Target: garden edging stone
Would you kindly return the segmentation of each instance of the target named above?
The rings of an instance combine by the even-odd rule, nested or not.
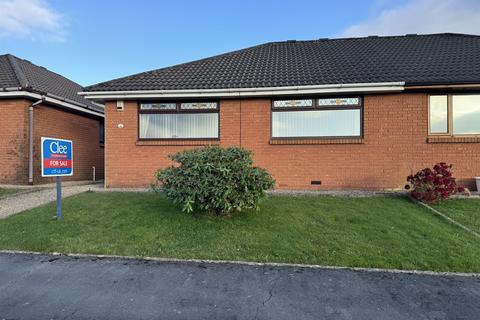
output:
[[[456,272],[445,272],[422,270],[412,270],[392,269],[374,268],[339,266],[334,266],[311,264],[288,263],[268,262],[258,262],[235,260],[221,260],[199,259],[183,259],[177,258],[128,256],[114,255],[91,254],[73,253],[49,252],[50,253],[41,252],[3,249],[4,250],[0,250],[0,254],[22,254],[41,255],[62,256],[84,258],[107,259],[121,259],[141,261],[153,261],[169,263],[189,263],[200,264],[204,263],[209,264],[227,264],[253,266],[280,267],[292,267],[329,270],[348,270],[362,272],[409,274],[436,276],[450,276],[471,277],[480,278],[480,273]]]

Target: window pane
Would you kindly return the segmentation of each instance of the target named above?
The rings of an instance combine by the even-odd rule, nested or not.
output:
[[[452,97],[453,107],[453,134],[480,134],[480,95],[455,95]]]
[[[178,113],[174,114],[140,114],[140,138],[214,138],[218,138],[218,113],[205,113],[185,114]]]
[[[353,136],[360,136],[361,113],[358,108],[353,110],[329,110],[307,111],[275,112],[272,113],[272,137],[330,137]]]
[[[175,110],[176,108],[176,104],[174,103],[142,103],[141,106],[141,110]]]
[[[280,108],[299,107],[312,107],[313,105],[313,100],[311,99],[301,99],[299,100],[277,100],[273,102],[273,107],[276,108]]]
[[[430,120],[429,118],[430,128],[430,133],[448,133],[448,109],[447,102],[448,100],[446,94],[441,96],[430,96],[429,108]]]
[[[104,143],[105,132],[104,123],[102,120],[100,123],[99,121],[99,141],[100,143]]]
[[[358,106],[360,103],[360,98],[356,97],[357,98],[324,98],[318,99],[318,106]]]
[[[217,103],[213,102],[203,102],[199,103],[181,103],[181,109],[188,110],[199,110],[212,109],[216,109],[217,107]]]

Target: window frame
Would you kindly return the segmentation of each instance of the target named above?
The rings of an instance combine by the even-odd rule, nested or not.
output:
[[[363,139],[364,135],[364,96],[360,95],[344,95],[338,96],[317,96],[295,97],[295,96],[271,98],[270,123],[270,140],[301,140],[305,139],[316,140],[351,139]],[[326,111],[329,110],[360,110],[360,134],[351,136],[309,136],[287,137],[273,137],[273,113],[285,111],[285,112],[306,111]],[[279,100],[302,100],[304,99],[312,99],[314,104],[310,107],[274,107],[274,101]],[[358,105],[343,105],[325,106],[317,104],[319,99],[338,99],[341,98],[358,98],[359,100]]]
[[[450,138],[459,137],[480,137],[480,133],[466,134],[453,134],[453,96],[470,95],[477,95],[480,97],[480,92],[463,92],[461,93],[432,93],[428,94],[428,110],[427,114],[428,128],[427,136],[432,137],[446,137]],[[433,96],[447,96],[447,133],[431,133],[431,112],[430,97]]]
[[[173,101],[169,100],[163,101],[137,101],[137,140],[140,141],[220,141],[220,100],[209,100],[197,100],[193,101],[189,100],[179,101]],[[217,137],[189,138],[140,138],[140,115],[143,114],[200,114],[202,113],[214,113],[218,114],[218,118]],[[140,105],[149,103],[171,103],[176,105],[176,109],[170,109],[158,110],[152,109],[142,110]],[[216,103],[216,109],[181,109],[181,103]]]

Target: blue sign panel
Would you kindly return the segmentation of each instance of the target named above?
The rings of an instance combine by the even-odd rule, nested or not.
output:
[[[73,143],[69,140],[42,137],[41,139],[42,177],[65,176],[73,176]]]

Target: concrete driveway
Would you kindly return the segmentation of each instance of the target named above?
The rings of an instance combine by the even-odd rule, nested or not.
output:
[[[3,219],[15,214],[43,205],[56,201],[56,190],[54,185],[49,184],[45,185],[32,187],[22,187],[25,191],[5,197],[0,200],[0,219]],[[74,181],[72,182],[65,182],[62,188],[62,198],[73,196],[88,191],[96,191],[103,190],[103,185],[98,183],[79,181]]]
[[[135,260],[83,258],[21,254],[0,254],[0,319],[369,319],[480,319],[480,279],[472,277],[426,275],[287,267],[274,267],[221,264],[162,262]]]

